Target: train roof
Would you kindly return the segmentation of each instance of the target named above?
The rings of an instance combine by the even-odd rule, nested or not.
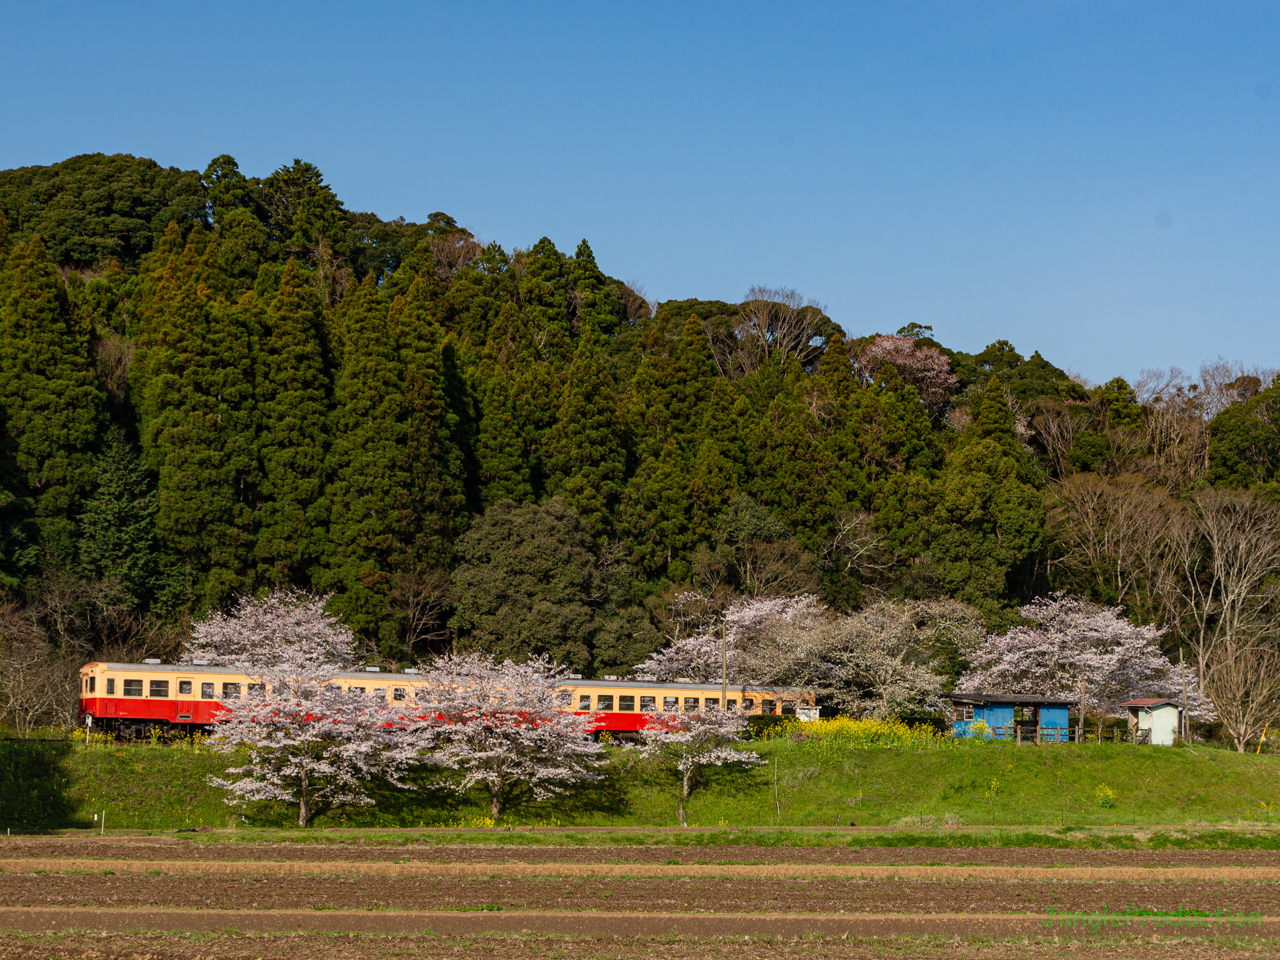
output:
[[[633,689],[659,687],[666,689],[697,691],[720,691],[723,684],[715,682],[667,682],[636,680],[602,680],[574,678],[561,683],[562,688],[587,687]],[[114,671],[175,673],[181,672],[213,674],[248,675],[243,668],[193,664],[148,664],[105,662],[90,662],[84,668],[99,667]],[[392,679],[411,682],[423,680],[423,675],[387,671],[354,671],[334,674],[334,678],[373,680]],[[726,685],[729,691],[737,693],[748,691],[783,694],[794,692],[794,688],[736,683]]]

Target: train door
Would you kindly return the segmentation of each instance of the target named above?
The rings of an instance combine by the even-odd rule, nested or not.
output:
[[[194,702],[196,695],[196,685],[193,677],[177,677],[176,706],[176,718],[179,722],[192,720]]]
[[[117,713],[115,696],[117,695],[115,688],[117,681],[115,677],[103,677],[102,681],[105,688],[104,697],[102,701],[102,715],[115,717]]]

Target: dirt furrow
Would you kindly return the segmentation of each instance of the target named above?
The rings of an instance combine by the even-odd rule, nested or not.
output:
[[[253,861],[111,860],[41,859],[0,859],[0,873],[61,872],[105,872],[136,874],[157,872],[173,876],[258,875],[291,876],[314,874],[374,876],[473,878],[486,876],[661,877],[748,877],[762,879],[832,877],[850,877],[920,879],[1046,879],[1093,881],[1122,881],[1177,880],[1271,882],[1280,880],[1280,866],[1256,867],[1040,867],[912,864],[904,865],[758,864],[468,864],[405,862],[308,861],[276,862]]]
[[[1009,914],[1111,910],[1168,913],[1185,911],[1280,915],[1280,892],[1274,884],[1170,882],[1089,883],[1068,881],[802,879],[762,882],[758,879],[622,878],[493,878],[457,879],[345,877],[175,877],[171,876],[12,874],[0,878],[0,907],[70,907],[243,909],[528,911],[666,913],[839,914]]]

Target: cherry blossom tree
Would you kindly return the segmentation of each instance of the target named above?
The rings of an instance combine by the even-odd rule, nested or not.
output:
[[[568,710],[567,694],[557,688],[568,679],[567,669],[553,664],[545,655],[521,663],[499,662],[483,654],[449,654],[438,658],[425,671],[424,679],[431,690],[441,720],[436,758],[461,775],[447,783],[462,793],[480,785],[489,791],[492,816],[496,822],[504,810],[526,798],[542,800],[563,792],[569,785],[599,780],[596,769],[603,761],[603,747],[590,736],[599,720],[595,714],[579,714]]]
[[[201,659],[242,668],[250,680],[249,690],[220,698],[213,745],[224,753],[247,752],[247,762],[227,770],[228,777],[210,777],[209,783],[227,790],[229,805],[269,799],[298,805],[298,825],[305,828],[317,814],[338,804],[370,805],[369,781],[379,778],[398,788],[412,789],[403,775],[423,763],[448,763],[430,754],[436,743],[438,722],[430,704],[366,696],[337,677],[354,659],[355,641],[349,628],[323,611],[326,598],[294,591],[278,591],[262,599],[243,598],[231,615],[215,614],[196,624],[184,660]]]
[[[904,381],[914,387],[923,402],[930,407],[938,407],[958,386],[958,379],[951,371],[949,359],[936,348],[916,345],[916,339],[907,336],[879,335],[853,357],[856,369],[868,383],[872,382],[886,365],[892,365]]]
[[[743,599],[729,606],[721,615],[701,624],[697,631],[679,638],[669,646],[652,654],[634,668],[637,675],[654,677],[657,681],[667,682],[683,677],[696,682],[718,682],[723,678],[725,656],[727,652],[729,683],[764,682],[750,656],[751,640],[763,630],[809,622],[822,615],[824,608],[816,596],[803,595],[798,597]]]
[[[738,749],[747,725],[745,717],[736,710],[713,710],[694,713],[656,713],[648,715],[647,725],[640,731],[641,742],[638,749],[647,756],[656,758],[674,768],[680,777],[679,820],[681,827],[686,826],[685,805],[698,781],[707,768],[733,765],[752,766],[765,762],[754,751]]]
[[[347,626],[324,610],[329,597],[292,589],[279,589],[262,598],[242,596],[231,613],[214,612],[193,625],[191,638],[184,647],[181,662],[201,661],[214,665],[259,669],[295,664],[323,665],[335,669],[350,669],[357,660],[355,636]]]
[[[1083,682],[1086,707],[1105,713],[1115,713],[1120,702],[1139,697],[1181,698],[1181,673],[1158,648],[1157,642],[1164,632],[1158,627],[1134,625],[1123,617],[1120,608],[1101,606],[1059,594],[1029,603],[1020,613],[1034,625],[1013,627],[1005,634],[990,634],[972,659],[973,667],[960,678],[956,689],[966,692],[1024,694],[1069,699],[1078,699]],[[1188,707],[1194,715],[1212,717],[1211,704],[1196,690],[1193,676],[1188,676]]]

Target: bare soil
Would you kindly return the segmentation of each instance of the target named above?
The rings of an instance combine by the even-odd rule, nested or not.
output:
[[[651,913],[850,914],[1039,914],[1063,911],[1091,913],[1103,909],[1172,912],[1182,909],[1280,916],[1280,884],[1241,882],[1119,882],[845,879],[569,878],[423,878],[315,876],[180,876],[7,874],[0,878],[0,907],[166,907],[214,910],[477,910]]]
[[[102,935],[94,933],[60,937],[0,937],[0,960],[251,960],[381,960],[392,957],[504,960],[593,960],[650,956],[667,960],[874,960],[890,957],[905,960],[1011,960],[1017,958],[1076,960],[1239,960],[1276,955],[1280,942],[1273,940],[1207,940],[1194,938],[1138,937],[1078,939],[1071,937],[1009,940],[924,937],[888,940],[857,936],[790,939],[751,937],[689,937],[513,935],[481,936],[330,936],[299,935],[264,936]]]
[[[370,842],[243,844],[222,840],[198,841],[182,837],[0,837],[0,858],[74,858],[235,861],[408,861],[442,863],[521,863],[660,864],[675,861],[679,863],[894,864],[972,864],[1020,866],[1128,866],[1132,867],[1217,866],[1280,867],[1280,850],[1094,850],[1038,848],[888,847],[812,847],[625,845],[575,846],[443,845],[428,843],[395,845]]]

